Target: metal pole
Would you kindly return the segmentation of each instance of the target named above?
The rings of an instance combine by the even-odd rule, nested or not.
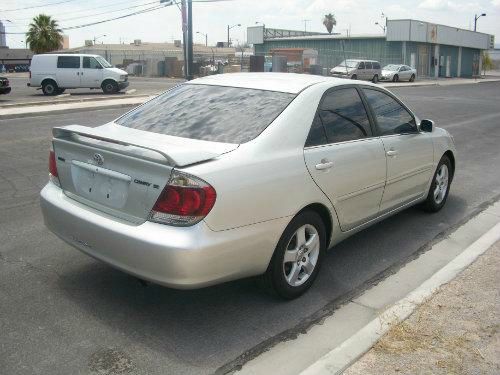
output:
[[[227,25],[227,47],[230,47],[230,27],[231,26]]]
[[[187,26],[186,5],[186,0],[182,0],[181,3],[182,24],[183,38],[183,43],[184,65],[184,76],[187,80],[188,78],[188,66],[187,45]]]
[[[205,34],[205,39],[206,43],[205,44],[207,48],[208,45],[208,34]]]
[[[474,29],[474,31],[476,31],[477,25],[477,18],[478,20],[477,14],[475,14]]]
[[[187,51],[188,59],[188,69],[189,75],[188,73],[187,79],[189,80],[193,79],[193,32],[192,11],[192,0],[188,0],[188,53]]]

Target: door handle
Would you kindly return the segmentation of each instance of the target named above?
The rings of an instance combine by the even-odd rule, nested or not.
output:
[[[386,152],[386,155],[392,157],[397,155],[398,153],[398,151],[394,150],[390,150]]]
[[[329,161],[326,159],[322,159],[320,163],[315,165],[315,168],[318,170],[325,170],[330,168],[333,167],[334,162]]]

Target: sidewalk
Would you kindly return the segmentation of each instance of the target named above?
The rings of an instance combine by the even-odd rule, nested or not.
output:
[[[406,320],[390,329],[364,356],[343,373],[347,375],[398,374],[500,374],[500,368],[500,240],[492,246],[470,266],[449,283],[444,285]]]

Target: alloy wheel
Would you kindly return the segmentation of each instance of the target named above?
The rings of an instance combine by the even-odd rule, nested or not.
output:
[[[320,249],[320,240],[318,232],[316,228],[310,224],[306,224],[297,229],[297,230],[290,239],[287,245],[283,261],[283,273],[288,284],[294,287],[299,286],[306,282],[313,273],[318,260]]]
[[[447,164],[443,164],[438,171],[435,178],[435,188],[433,194],[435,202],[439,205],[444,199],[446,195],[448,189],[448,185],[449,175]]]

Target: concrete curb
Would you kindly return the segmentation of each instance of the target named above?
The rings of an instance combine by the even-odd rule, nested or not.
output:
[[[114,97],[112,96],[91,98],[87,98],[59,100],[43,101],[30,102],[18,103],[6,104],[0,105],[0,111],[3,109],[7,109],[23,107],[35,106],[39,106],[59,104],[69,104],[87,102],[99,102],[109,100],[124,100],[134,98],[147,98],[153,95],[137,94],[139,95],[122,94],[124,95]],[[61,94],[64,95],[69,95],[67,94]]]
[[[497,224],[468,247],[464,251],[408,295],[380,314],[351,337],[322,357],[313,364],[301,372],[300,375],[340,374],[366,352],[394,325],[408,318],[418,306],[435,293],[440,286],[451,281],[497,241],[500,240],[500,223]]]
[[[142,96],[140,97],[131,97],[124,99],[113,99],[105,101],[93,102],[62,103],[52,104],[52,106],[34,106],[22,108],[18,108],[0,109],[0,120],[5,119],[10,119],[41,116],[51,115],[63,113],[67,113],[89,111],[104,109],[112,109],[138,106],[154,96]]]

